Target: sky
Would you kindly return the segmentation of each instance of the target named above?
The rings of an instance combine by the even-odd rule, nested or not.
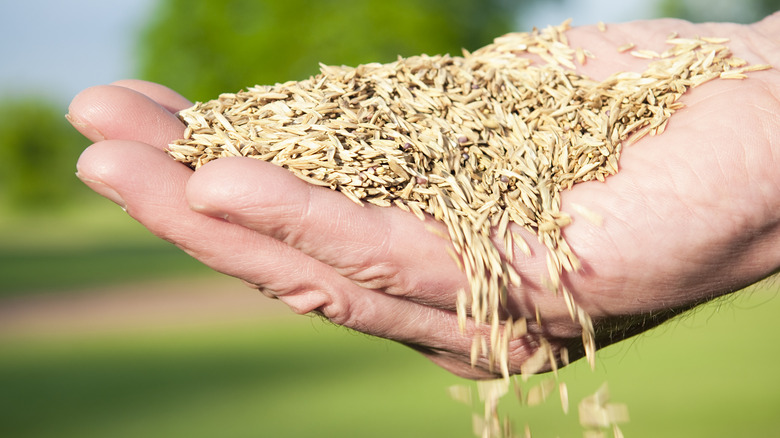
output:
[[[658,0],[543,0],[532,4],[519,21],[521,30],[527,30],[534,26],[541,27],[553,24],[558,24],[569,18],[573,19],[572,25],[577,26],[582,25],[595,24],[601,21],[605,23],[613,23],[652,18],[656,17]]]
[[[137,35],[154,9],[156,0],[0,0],[0,99],[7,99],[13,96],[42,96],[50,98],[59,104],[65,105],[81,90],[91,86],[134,76],[137,71],[134,54]],[[571,16],[575,25],[593,24],[599,21],[619,22],[652,17],[654,0],[549,0],[536,3],[518,23],[518,30],[527,30],[534,26],[543,27],[550,24],[558,24]]]
[[[131,76],[136,70],[133,53],[136,35],[153,8],[155,0],[23,0],[0,0],[0,100],[13,96],[38,95],[52,98],[58,102],[67,102],[81,90],[87,87]]]

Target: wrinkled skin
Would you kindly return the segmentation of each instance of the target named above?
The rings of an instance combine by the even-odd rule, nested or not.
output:
[[[251,158],[229,158],[213,161],[195,172],[168,157],[162,149],[182,135],[184,127],[174,114],[191,102],[161,85],[131,80],[86,89],[71,102],[69,119],[93,143],[78,160],[78,175],[89,187],[124,207],[128,213],[159,237],[172,242],[213,269],[238,278],[279,299],[297,313],[319,312],[334,323],[409,345],[449,371],[470,378],[492,377],[485,360],[472,367],[469,358],[473,326],[460,333],[455,310],[456,291],[468,283],[446,251],[448,243],[425,227],[444,227],[430,219],[425,223],[399,209],[357,205],[339,193],[306,184],[284,170]],[[575,220],[563,233],[584,266],[581,271],[564,276],[578,303],[593,317],[600,347],[643,331],[681,311],[718,296],[731,293],[778,272],[780,260],[780,70],[753,72],[748,80],[717,80],[692,90],[682,98],[687,107],[674,114],[662,136],[647,137],[623,151],[620,173],[604,182],[581,183],[563,194],[563,207]],[[672,19],[611,25],[605,34],[592,27],[575,28],[568,33],[572,47],[587,47],[596,55],[580,70],[599,80],[618,70],[641,71],[647,62],[617,52],[616,47],[634,41],[641,48],[663,51],[666,35],[729,37],[733,53],[753,64],[780,65],[780,13],[753,25],[715,24],[696,25]],[[556,350],[565,345],[577,356],[581,329],[570,318],[562,299],[542,289],[540,280],[546,276],[545,251],[532,234],[517,228],[533,248],[531,258],[517,251],[514,264],[525,283],[510,292],[510,314],[532,318],[538,307],[544,326],[530,325],[531,335],[510,343],[510,370],[516,373],[544,336]],[[593,224],[568,207],[575,202],[604,217],[601,227]]]

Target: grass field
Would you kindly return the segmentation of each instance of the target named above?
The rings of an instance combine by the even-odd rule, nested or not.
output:
[[[139,224],[132,220],[114,204],[98,198],[94,201],[76,204],[70,210],[58,212],[54,215],[16,215],[0,210],[0,298],[38,293],[77,292],[93,286],[181,275],[205,275],[209,270],[174,246],[155,237]]]
[[[0,436],[34,438],[57,437],[368,437],[470,437],[470,408],[450,400],[446,387],[464,382],[439,370],[403,346],[358,335],[311,318],[289,316],[220,328],[124,334],[5,339],[0,347]],[[508,396],[501,407],[519,427],[528,422],[535,437],[580,436],[575,403],[607,380],[614,400],[629,405],[631,421],[622,427],[627,437],[683,437],[778,436],[780,397],[780,374],[776,373],[780,340],[780,299],[767,292],[757,292],[743,298],[708,307],[654,331],[600,352],[596,373],[580,362],[562,371],[559,377],[569,385],[573,412],[564,416],[556,395],[539,408],[522,407]]]
[[[472,384],[446,374],[406,347],[349,332],[314,319],[290,314],[222,325],[104,333],[61,333],[55,336],[0,333],[0,437],[27,438],[176,437],[471,437],[471,413],[480,410],[451,401],[445,388],[454,384]],[[523,407],[509,395],[500,406],[520,431],[528,423],[535,437],[582,436],[575,404],[607,380],[615,402],[627,403],[632,421],[621,427],[626,437],[771,437],[780,435],[780,373],[776,372],[780,357],[780,300],[776,283],[705,306],[655,330],[601,351],[595,372],[579,362],[561,371],[559,378],[567,383],[572,401],[570,415],[563,415],[557,395],[540,407]],[[172,272],[183,276],[202,275],[206,270],[167,244],[158,242],[130,221],[114,221],[123,214],[113,207],[86,218],[78,214],[56,220],[63,228],[52,228],[51,220],[31,221],[3,219],[0,246],[1,298],[46,293],[81,294],[87,285],[147,278]],[[541,376],[524,384],[525,389],[550,376]]]

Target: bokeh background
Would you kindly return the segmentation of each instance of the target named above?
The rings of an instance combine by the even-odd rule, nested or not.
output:
[[[461,46],[473,50],[505,32],[558,23],[571,17],[576,25],[671,16],[697,21],[753,22],[780,8],[778,0],[653,0],[527,0],[127,0],[0,1],[0,12],[0,391],[0,437],[441,437],[471,437],[471,408],[452,401],[445,388],[468,383],[442,372],[407,348],[331,326],[318,319],[297,316],[230,279],[209,271],[168,243],[157,240],[113,204],[93,194],[74,177],[75,161],[87,143],[64,120],[68,102],[80,89],[129,77],[160,81],[196,101],[250,85],[304,78],[316,72],[319,62],[351,65],[422,53],[459,53]],[[778,284],[767,283],[699,309],[645,334],[602,351],[595,372],[578,363],[560,373],[570,388],[573,414],[563,415],[556,399],[540,407],[523,407],[509,398],[501,408],[520,429],[528,422],[535,436],[580,436],[575,403],[608,380],[614,401],[628,404],[632,420],[622,427],[627,437],[778,436],[780,428],[780,330]]]

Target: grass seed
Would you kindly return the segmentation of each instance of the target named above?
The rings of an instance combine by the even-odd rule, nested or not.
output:
[[[644,72],[617,72],[600,82],[576,72],[575,60],[581,65],[594,56],[585,48],[571,48],[566,36],[570,22],[527,33],[513,33],[496,38],[492,44],[461,56],[415,56],[384,64],[374,63],[354,67],[321,65],[320,73],[306,80],[256,86],[197,104],[178,113],[186,128],[184,137],[168,146],[169,155],[195,169],[220,157],[247,156],[282,166],[306,182],[340,191],[354,202],[402,208],[423,220],[430,216],[446,225],[456,261],[468,278],[471,291],[459,291],[456,305],[462,328],[468,316],[477,326],[490,325],[490,339],[475,337],[471,352],[472,364],[483,358],[509,384],[508,341],[526,330],[525,320],[504,321],[499,318],[509,288],[522,287],[519,276],[511,266],[515,247],[528,256],[530,248],[509,222],[534,234],[547,249],[548,286],[563,297],[572,318],[582,326],[585,354],[593,367],[596,344],[593,323],[562,284],[560,276],[579,269],[580,263],[560,232],[573,219],[561,209],[561,192],[585,181],[603,181],[617,171],[622,148],[648,135],[661,135],[670,116],[683,105],[677,100],[689,89],[713,79],[745,79],[748,72],[771,68],[766,65],[751,66],[730,54],[724,38],[681,38],[676,32],[667,38],[668,49],[661,53],[627,44],[617,49],[651,61]],[[569,360],[565,350],[557,355],[543,338],[531,358],[519,366],[522,374],[533,374]],[[588,425],[607,426],[623,417],[599,404],[580,406],[598,418],[585,419]],[[486,406],[481,435],[503,429]],[[601,223],[602,219],[582,205],[574,210],[591,222]],[[492,386],[482,397],[493,397],[507,391]],[[534,315],[540,324],[544,315]]]

